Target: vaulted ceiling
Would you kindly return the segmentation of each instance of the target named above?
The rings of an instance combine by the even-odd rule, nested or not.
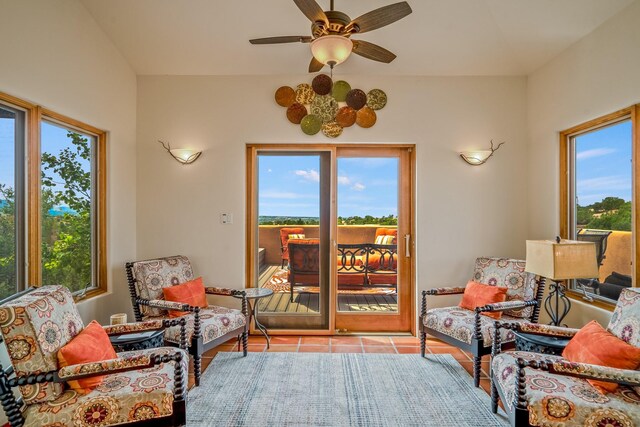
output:
[[[378,63],[353,55],[340,67],[340,74],[436,75],[528,75],[629,5],[635,0],[408,0],[413,10],[412,14],[398,22],[358,37],[387,48],[399,57],[391,64]],[[248,43],[251,38],[284,35],[310,35],[310,23],[290,0],[81,0],[104,31],[129,62],[137,74],[184,75],[237,75],[305,73],[311,56],[309,45],[301,43],[257,46]],[[374,9],[400,0],[335,0],[335,7],[353,18]],[[325,10],[329,9],[329,0],[317,0]]]

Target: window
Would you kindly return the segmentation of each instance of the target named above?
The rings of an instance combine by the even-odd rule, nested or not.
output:
[[[0,93],[0,298],[6,297],[28,285],[59,284],[66,286],[78,297],[88,296],[106,291],[106,168],[105,159],[106,137],[105,132],[59,114]]]
[[[638,143],[634,141],[634,133],[636,106],[607,116],[561,133],[561,174],[566,180],[562,187],[561,215],[564,219],[562,225],[562,235],[571,239],[595,243],[597,261],[599,268],[599,278],[573,280],[571,286],[574,295],[589,301],[615,303],[624,287],[635,286],[636,273],[635,250],[636,243],[633,205],[635,198],[634,165],[632,161]]]

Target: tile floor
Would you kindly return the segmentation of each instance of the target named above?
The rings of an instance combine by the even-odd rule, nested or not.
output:
[[[333,337],[311,336],[271,336],[271,347],[267,351],[265,338],[261,336],[250,336],[248,352],[311,352],[334,353],[366,353],[419,354],[420,350],[419,338],[404,336],[339,336]],[[472,376],[473,364],[470,354],[436,339],[427,339],[427,354],[451,354],[462,366]],[[238,344],[234,339],[205,353],[202,360],[203,373],[218,352],[238,351]],[[490,394],[490,384],[488,374],[490,356],[484,356],[482,364],[481,387]],[[189,385],[193,386],[193,376],[191,373]]]

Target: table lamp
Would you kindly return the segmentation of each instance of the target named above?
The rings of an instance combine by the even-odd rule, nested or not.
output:
[[[584,278],[593,278],[599,276],[596,252],[596,245],[592,242],[588,242],[568,240],[561,240],[558,236],[555,240],[526,240],[526,262],[525,271],[550,280],[550,292],[544,302],[544,306],[551,319],[551,325],[559,326],[568,313],[572,304],[565,294],[565,285],[559,281]]]

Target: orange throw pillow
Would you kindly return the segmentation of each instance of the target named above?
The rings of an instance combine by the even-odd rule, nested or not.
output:
[[[163,288],[163,292],[165,300],[175,302],[187,304],[191,306],[204,308],[208,307],[204,285],[201,277],[200,277],[185,283],[169,287]],[[185,311],[169,310],[169,317],[171,318],[180,317],[189,313]]]
[[[621,369],[636,370],[640,365],[640,348],[631,345],[625,342],[603,328],[597,321],[593,320],[583,327],[572,338],[563,351],[562,356],[570,362],[591,364]],[[607,391],[612,392],[616,390],[619,385],[615,383],[593,380],[587,380],[595,387]]]
[[[84,363],[99,362],[118,358],[117,354],[113,348],[107,334],[99,323],[94,320],[87,325],[80,333],[58,351],[57,356],[59,368]],[[86,394],[103,382],[104,375],[69,381],[68,382],[70,388],[75,390],[80,393]]]
[[[459,307],[471,310],[475,310],[475,308],[484,306],[488,304],[503,302],[506,300],[506,295],[508,288],[488,285],[472,281],[469,281],[466,287],[461,301]],[[483,315],[497,319],[501,318],[502,312],[498,311],[499,312],[484,312]]]

